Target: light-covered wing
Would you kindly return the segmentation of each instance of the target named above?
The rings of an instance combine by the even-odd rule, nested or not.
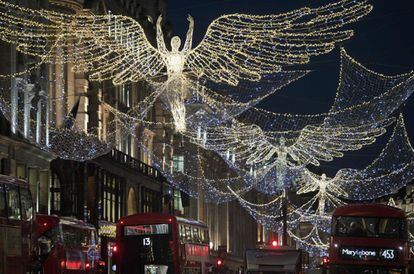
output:
[[[128,17],[116,15],[95,15],[85,12],[79,14],[69,15],[46,10],[35,10],[26,8],[0,1],[0,39],[15,45],[17,50],[26,54],[39,57],[41,62],[52,63],[73,63],[73,69],[77,72],[88,72],[91,80],[106,80],[111,79],[116,84],[150,78],[156,75],[164,68],[164,64],[157,50],[148,42],[143,29],[136,21]]]
[[[354,127],[343,127],[339,126],[335,127],[320,125],[321,126],[310,125],[305,127],[301,132],[300,136],[293,145],[288,147],[287,150],[290,156],[298,162],[304,164],[311,164],[319,166],[319,161],[331,161],[336,157],[342,157],[344,151],[358,150],[364,146],[375,142],[376,138],[385,132],[385,127],[393,120],[391,119],[377,123]]]
[[[355,21],[369,13],[373,7],[364,0],[344,0],[318,8],[303,8],[291,12],[275,15],[263,15],[232,14],[222,16],[213,21],[208,28],[205,36],[201,43],[191,51],[186,61],[186,68],[199,76],[203,75],[216,82],[225,82],[232,85],[236,85],[240,79],[245,79],[258,82],[262,74],[278,72],[283,65],[301,64],[309,62],[311,56],[327,53],[333,49],[336,43],[352,37],[352,31],[338,30],[344,25]]]
[[[298,187],[297,192],[298,195],[316,191],[319,189],[319,185],[317,183],[317,175],[312,173],[305,168],[299,178],[297,183]]]
[[[395,193],[414,179],[414,150],[409,140],[405,127],[402,114],[396,124],[393,132],[387,144],[378,157],[369,165],[363,169],[343,169],[339,170],[335,178],[336,184],[341,186],[348,194],[348,199],[355,200],[369,200]]]

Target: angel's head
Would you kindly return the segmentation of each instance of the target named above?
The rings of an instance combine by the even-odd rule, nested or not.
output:
[[[181,45],[181,39],[177,36],[173,36],[171,40],[171,44],[172,52],[178,52]]]

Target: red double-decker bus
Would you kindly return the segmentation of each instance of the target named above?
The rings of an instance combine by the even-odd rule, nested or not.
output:
[[[114,263],[112,268],[116,273],[129,274],[172,274],[185,273],[187,274],[206,273],[209,262],[209,243],[208,230],[207,226],[203,223],[182,218],[167,214],[153,213],[145,213],[127,216],[119,220],[117,224],[116,235],[116,244],[113,248],[113,259]]]
[[[0,175],[0,274],[6,274],[11,273],[18,274],[25,273],[30,270],[32,256],[34,252],[32,242],[34,235],[34,213],[32,200],[28,184],[21,180],[11,177]]]
[[[377,274],[386,274],[407,273],[409,258],[409,251],[407,227],[407,219],[404,211],[400,209],[382,204],[350,204],[338,208],[333,212],[331,234],[329,252],[329,273],[354,274],[362,273]]]
[[[101,273],[103,266],[100,257],[99,246],[97,240],[97,236],[95,227],[82,221],[72,218],[59,217],[55,215],[43,215],[37,214],[37,231],[36,231],[40,255],[40,259],[42,266],[42,273],[47,274],[56,274],[71,273],[76,274],[97,273]]]

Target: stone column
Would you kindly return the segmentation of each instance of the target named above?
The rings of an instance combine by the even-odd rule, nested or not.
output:
[[[11,107],[10,111],[11,127],[11,131],[15,134],[17,133],[18,127],[18,99],[19,89],[23,82],[23,78],[12,78],[11,95]]]
[[[25,138],[28,138],[30,133],[30,119],[31,101],[33,100],[34,96],[33,87],[34,89],[34,84],[26,84],[24,91],[24,131],[23,133]]]

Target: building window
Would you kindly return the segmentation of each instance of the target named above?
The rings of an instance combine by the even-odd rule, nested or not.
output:
[[[159,192],[143,187],[142,188],[141,192],[142,198],[142,213],[153,212],[158,212],[160,211],[161,199],[161,195]]]
[[[7,217],[7,209],[6,204],[5,191],[5,187],[2,185],[0,185],[0,217]]]
[[[52,173],[51,188],[50,188],[51,208],[51,212],[54,213],[59,213],[61,209],[61,185],[60,181],[58,177],[55,173]]]
[[[183,173],[184,171],[184,156],[180,155],[173,155],[173,172],[176,173],[180,172]]]
[[[103,210],[102,219],[109,222],[115,222],[121,217],[122,197],[121,180],[119,177],[112,174],[104,171],[101,176],[102,182],[102,192]]]
[[[179,190],[174,190],[174,211],[175,215],[177,213],[183,214],[184,213],[184,209],[182,203],[181,195],[181,191]]]
[[[131,107],[131,84],[123,84],[125,85],[121,85],[120,90],[120,94],[119,98],[121,103],[123,104],[127,107]]]
[[[26,165],[23,163],[17,163],[16,168],[16,177],[20,179],[26,180]]]
[[[39,193],[40,191],[39,186],[40,188],[39,181],[39,171],[38,169],[29,167],[28,170],[28,181],[31,193],[34,200],[36,211],[37,212],[39,212],[39,206],[40,200]]]

